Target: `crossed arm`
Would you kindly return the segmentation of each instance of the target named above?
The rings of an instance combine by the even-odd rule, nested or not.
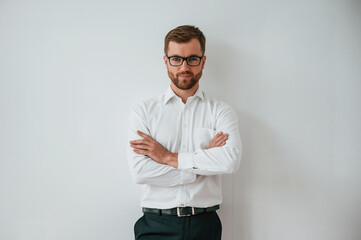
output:
[[[144,139],[130,141],[130,145],[133,149],[134,152],[150,157],[153,160],[158,163],[168,165],[178,169],[178,153],[173,153],[168,151],[160,144],[148,135],[138,130],[136,133]],[[216,147],[221,147],[225,145],[228,138],[228,133],[219,132],[214,136],[209,145],[207,149],[210,149]]]
[[[139,184],[145,184],[161,186],[173,186],[195,182],[198,175],[211,175],[230,174],[236,171],[239,167],[241,151],[241,145],[238,127],[238,121],[235,113],[230,107],[224,107],[217,112],[217,119],[215,128],[218,133],[211,141],[207,149],[199,148],[192,152],[185,152],[173,153],[168,151],[159,143],[150,136],[150,132],[146,120],[146,113],[145,108],[139,106],[132,111],[129,121],[129,133],[128,162],[134,181]]]

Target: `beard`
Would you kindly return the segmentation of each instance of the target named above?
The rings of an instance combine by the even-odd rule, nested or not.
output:
[[[198,82],[202,75],[202,69],[198,74],[194,75],[193,74],[192,72],[188,71],[180,72],[175,75],[169,71],[168,70],[168,75],[171,80],[176,87],[182,90],[188,90],[195,86]],[[188,83],[188,80],[181,80],[180,81],[179,76],[183,74],[188,74],[192,75],[191,79]]]

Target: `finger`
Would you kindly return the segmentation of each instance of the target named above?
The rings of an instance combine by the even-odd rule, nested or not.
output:
[[[223,134],[221,135],[219,135],[215,140],[215,142],[218,142],[228,137],[226,136],[228,135]]]
[[[221,132],[223,133],[215,137],[218,139],[223,138],[226,136],[228,136],[228,134],[226,133]]]
[[[216,134],[218,135],[214,136],[210,143],[210,145],[214,144],[221,140],[222,139],[222,135]]]
[[[138,145],[131,144],[130,146],[133,148],[138,149],[149,150],[149,145],[141,144],[136,144]]]
[[[147,152],[149,151],[143,150],[134,149],[133,151],[139,154],[146,155],[147,155]]]
[[[150,136],[138,130],[137,132],[138,134],[139,135],[145,139],[149,139],[148,140],[152,139]]]
[[[142,144],[149,145],[152,143],[150,141],[145,139],[140,139],[142,140],[136,140],[128,142],[131,144],[136,144],[134,145]]]
[[[214,136],[212,140],[215,139],[216,139],[222,135],[224,133],[221,131],[219,132]]]
[[[217,146],[220,145],[220,144],[228,139],[228,135],[227,134],[223,134],[220,138],[219,137],[215,143]]]
[[[217,147],[221,147],[225,145],[226,143],[227,142],[223,141],[214,146]]]
[[[223,146],[221,144],[225,141],[219,141],[221,142],[216,142],[218,143],[214,144],[214,147],[218,147]]]
[[[216,141],[214,137],[210,142],[209,145],[210,146],[212,146],[215,142]]]
[[[220,141],[222,142],[218,142],[218,143],[213,146],[215,147],[219,147],[224,146],[226,142],[224,141]]]
[[[224,138],[223,139],[223,134],[222,132],[218,132],[220,133],[216,134],[216,136],[214,136],[209,145],[208,150],[209,148],[218,147],[220,141],[221,142]]]
[[[130,143],[135,144],[141,143],[145,143],[148,141],[145,139],[137,139],[139,140],[134,140],[130,141]]]

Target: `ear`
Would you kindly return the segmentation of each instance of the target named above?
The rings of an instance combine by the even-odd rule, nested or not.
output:
[[[202,71],[204,68],[206,60],[206,56],[203,56],[202,61]]]
[[[168,60],[166,56],[163,56],[164,62],[167,67],[168,65]]]

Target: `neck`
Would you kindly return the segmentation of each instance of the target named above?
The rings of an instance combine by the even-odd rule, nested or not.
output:
[[[177,96],[181,98],[183,103],[186,103],[187,99],[195,94],[199,87],[199,83],[195,84],[192,88],[187,90],[183,90],[178,88],[171,82],[171,88]]]

